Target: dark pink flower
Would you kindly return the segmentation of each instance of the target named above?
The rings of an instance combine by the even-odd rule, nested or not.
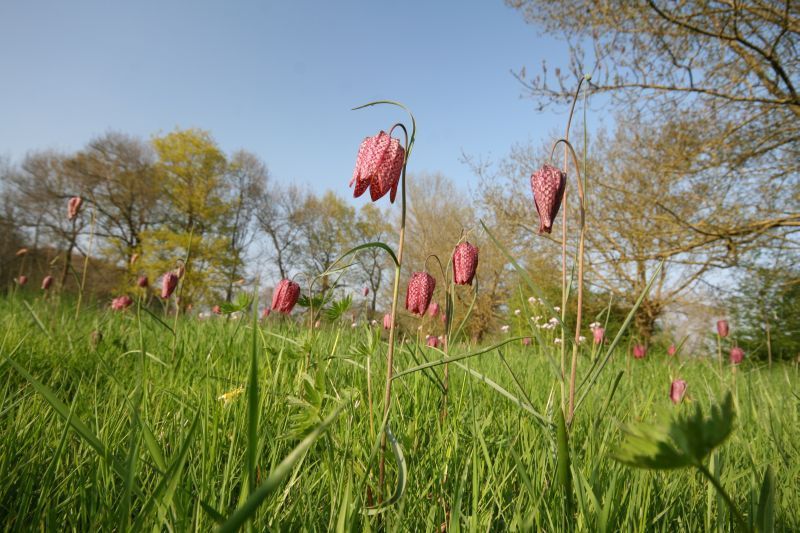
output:
[[[130,297],[126,295],[122,295],[112,300],[111,306],[113,310],[118,311],[124,310],[132,305],[133,301]]]
[[[529,346],[531,343],[531,338],[529,337],[524,337],[522,340],[522,344],[525,346]]]
[[[429,305],[428,310],[428,312],[429,316],[434,317],[439,313],[439,305],[437,302],[433,302]]]
[[[73,220],[78,214],[83,201],[81,197],[76,196],[69,199],[68,204],[68,220]]]
[[[383,320],[383,327],[386,331],[387,330],[391,329],[392,323],[392,318],[391,314],[386,314],[384,315]]]
[[[16,280],[18,284],[18,285],[23,286],[27,283],[28,279],[29,278],[25,275],[20,275]]]
[[[219,305],[215,305],[212,307],[212,311],[214,314],[221,315],[222,313],[221,307]]]
[[[147,288],[149,285],[149,281],[147,276],[145,275],[141,275],[137,280],[137,286],[140,288]]]
[[[646,355],[647,350],[645,346],[643,345],[638,344],[633,347],[633,354],[634,358],[639,359],[643,359]]]
[[[41,286],[42,290],[48,290],[52,284],[54,280],[53,276],[48,275],[43,279],[42,284]]]
[[[566,182],[566,174],[557,168],[546,164],[531,175],[531,186],[534,196],[534,201],[539,217],[539,234],[546,233],[551,233],[552,227],[561,205],[563,195]]]
[[[365,286],[362,290],[362,295],[365,297],[367,297],[369,293],[369,287]]]
[[[606,330],[602,327],[599,327],[599,326],[592,329],[593,337],[594,344],[599,344],[603,343],[605,331]]]
[[[717,331],[719,336],[723,338],[727,337],[729,333],[729,325],[727,320],[718,320],[717,323]]]
[[[740,364],[743,360],[745,356],[743,349],[737,346],[731,349],[729,359],[732,364],[736,365]]]
[[[288,279],[282,279],[274,290],[273,295],[271,308],[276,311],[286,314],[290,313],[297,302],[300,294],[300,288],[298,284]]]
[[[672,344],[668,347],[667,352],[667,354],[670,356],[675,356],[677,350],[674,344]]]
[[[351,188],[355,183],[354,197],[359,197],[369,188],[372,201],[378,200],[391,190],[390,201],[394,202],[403,165],[405,161],[405,151],[399,141],[383,131],[376,136],[365,138],[359,149],[354,173],[350,183]]]
[[[161,299],[168,299],[173,293],[179,281],[179,277],[173,270],[164,274],[162,280]]]
[[[410,312],[418,315],[423,316],[428,309],[435,287],[435,280],[431,275],[426,272],[414,272],[411,277],[408,284],[406,299],[406,309]]]
[[[426,337],[427,346],[432,347],[438,347],[439,343],[439,339],[435,336],[430,336],[430,335]]]
[[[478,261],[478,248],[465,241],[456,247],[453,254],[453,261],[454,283],[461,285],[471,285],[477,269]]]
[[[687,383],[682,379],[677,379],[672,381],[670,389],[670,398],[673,403],[676,404],[680,403],[683,399],[687,388]]]

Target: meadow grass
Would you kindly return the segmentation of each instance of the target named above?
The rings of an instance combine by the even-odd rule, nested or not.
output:
[[[575,513],[565,513],[565,496],[556,486],[556,433],[552,423],[560,404],[554,346],[514,342],[451,365],[446,417],[441,418],[441,365],[396,378],[389,424],[404,458],[406,482],[401,499],[374,515],[363,510],[378,503],[376,444],[381,428],[381,393],[386,349],[385,332],[366,326],[326,324],[311,337],[305,328],[274,315],[255,329],[249,317],[168,320],[163,323],[134,307],[119,314],[94,306],[75,319],[74,307],[15,295],[0,302],[1,348],[0,379],[0,518],[4,530],[214,530],[263,486],[262,497],[244,521],[255,531],[384,529],[393,531],[480,530],[595,531],[734,531],[731,515],[711,485],[693,470],[652,471],[631,469],[611,458],[622,438],[622,424],[659,419],[677,410],[718,403],[726,391],[732,391],[736,416],[734,434],[712,455],[710,467],[743,513],[752,520],[765,470],[771,464],[775,474],[775,530],[800,531],[800,402],[797,366],[777,364],[771,369],[751,363],[719,373],[716,362],[686,357],[675,360],[653,350],[643,361],[628,360],[626,347],[620,347],[576,413],[570,436]],[[407,340],[395,357],[397,372],[440,358],[442,353]],[[671,379],[680,376],[689,383],[685,404],[673,407],[668,396]],[[400,473],[395,456],[389,454],[384,501],[390,497]],[[589,365],[589,349],[582,347],[578,383]],[[451,349],[453,356],[475,348],[456,343]],[[367,368],[373,376],[369,409]],[[307,449],[296,448],[314,430]],[[612,398],[611,387],[621,371],[622,376]],[[92,332],[103,332],[98,343]]]

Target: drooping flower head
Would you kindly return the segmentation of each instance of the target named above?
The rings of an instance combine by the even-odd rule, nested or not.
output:
[[[429,335],[426,340],[427,346],[432,347],[438,347],[439,343],[439,339],[435,336],[431,336]]]
[[[431,275],[426,272],[414,272],[411,277],[408,284],[406,299],[406,309],[410,312],[418,315],[423,316],[428,309],[435,287],[435,280]]]
[[[525,346],[529,346],[531,343],[531,338],[529,337],[524,337],[522,340],[522,344]]]
[[[54,280],[53,276],[48,275],[42,280],[42,284],[41,286],[42,290],[48,290],[52,284]]]
[[[173,270],[164,274],[162,279],[162,283],[161,298],[166,299],[170,298],[178,284],[179,277]]]
[[[219,305],[215,305],[212,307],[212,311],[214,314],[221,315],[222,313],[221,307]]]
[[[390,202],[394,202],[405,158],[405,151],[399,141],[382,130],[377,136],[364,138],[359,149],[353,176],[350,182],[351,188],[355,183],[354,197],[359,197],[369,188],[372,201],[376,201],[390,191]]]
[[[29,278],[25,275],[20,275],[16,280],[18,284],[18,285],[23,286],[27,283],[28,279]]]
[[[605,331],[603,327],[598,326],[592,329],[593,337],[594,344],[602,344],[604,339]]]
[[[742,348],[737,346],[732,348],[730,352],[729,361],[730,359],[731,364],[737,365],[741,363],[745,357],[745,353]]]
[[[438,303],[437,302],[433,302],[429,305],[428,310],[428,312],[429,316],[434,317],[439,313],[440,308]]]
[[[461,285],[471,285],[477,269],[478,261],[478,255],[479,249],[466,241],[459,244],[455,249],[453,255],[453,261],[454,283]]]
[[[282,279],[274,289],[271,308],[276,311],[286,314],[290,313],[297,302],[300,294],[300,289],[299,284],[288,279]]]
[[[25,256],[29,251],[28,249],[23,247],[18,250],[17,251],[14,255],[18,257]]]
[[[717,323],[717,331],[719,336],[723,338],[727,337],[729,333],[729,325],[727,320],[718,320]]]
[[[369,293],[369,287],[365,286],[362,290],[362,295],[365,297],[367,297]]]
[[[646,355],[647,350],[645,346],[643,345],[638,344],[633,347],[633,354],[634,358],[639,359],[643,359]]]
[[[137,280],[137,286],[140,288],[147,288],[149,285],[149,281],[147,276],[145,275],[141,275]]]
[[[383,327],[386,331],[387,330],[391,329],[392,323],[392,318],[391,314],[388,313],[384,315],[383,320]]]
[[[667,352],[667,354],[670,356],[675,356],[677,349],[674,344],[672,344],[668,347]]]
[[[551,233],[553,223],[559,211],[566,182],[566,174],[557,168],[546,164],[531,175],[531,186],[534,197],[534,202],[539,218],[539,234],[546,233]]]
[[[116,311],[121,311],[126,309],[132,305],[133,301],[128,295],[123,295],[113,299],[111,305],[112,309]]]
[[[681,379],[677,379],[672,381],[670,389],[670,397],[671,401],[675,404],[682,402],[684,396],[687,388],[687,384],[685,380]]]
[[[76,196],[69,199],[68,204],[68,220],[73,220],[78,214],[80,210],[83,201],[80,196]]]

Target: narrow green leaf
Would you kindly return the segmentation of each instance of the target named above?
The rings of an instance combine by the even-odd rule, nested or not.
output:
[[[758,531],[762,533],[772,533],[774,529],[775,488],[775,481],[773,471],[771,465],[768,465],[765,471],[761,488],[756,516],[756,526]]]

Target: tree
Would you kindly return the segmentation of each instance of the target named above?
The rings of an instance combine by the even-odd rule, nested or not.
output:
[[[261,195],[257,199],[256,219],[257,229],[267,237],[268,245],[265,251],[269,261],[278,270],[278,274],[281,279],[287,279],[292,271],[297,269],[297,258],[299,251],[298,240],[300,232],[299,226],[294,222],[298,217],[307,196],[302,190],[296,187],[284,187],[278,184],[272,184],[263,190]]]
[[[65,168],[75,182],[79,184],[82,196],[93,206],[97,214],[96,234],[107,242],[108,246],[105,251],[112,262],[129,265],[134,254],[141,252],[142,235],[157,223],[159,214],[164,209],[160,205],[160,188],[155,167],[155,158],[152,147],[139,139],[121,133],[111,132],[90,141],[86,148],[66,159]]]
[[[390,267],[390,262],[385,251],[378,248],[371,247],[357,252],[356,259],[358,271],[356,279],[370,289],[370,309],[373,315],[376,311],[378,294],[382,286],[386,270]],[[395,233],[391,225],[387,213],[383,212],[371,202],[362,206],[358,213],[354,228],[353,245],[371,242],[384,242],[393,238]]]

